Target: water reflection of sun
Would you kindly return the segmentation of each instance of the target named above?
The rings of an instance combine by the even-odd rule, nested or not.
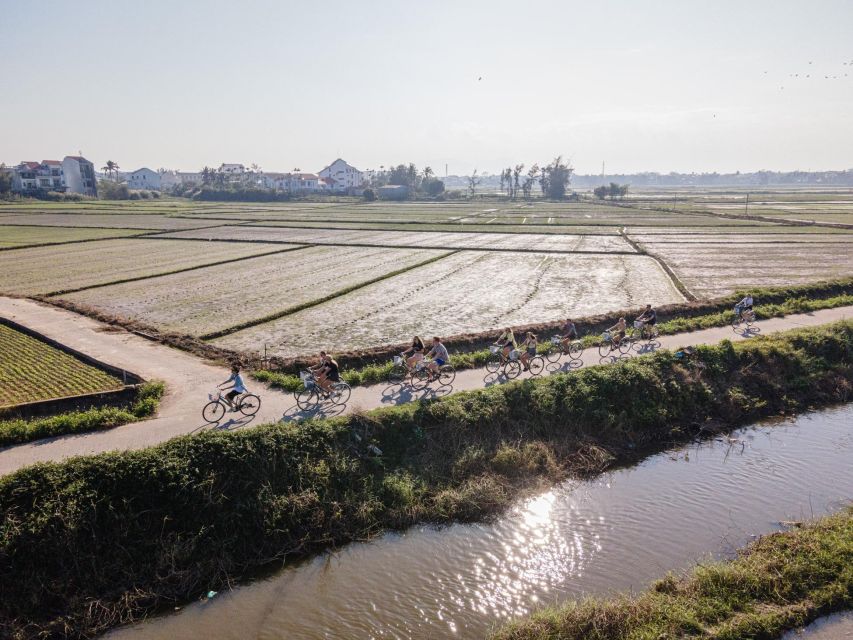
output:
[[[500,537],[499,544],[491,546],[493,552],[486,552],[479,556],[467,576],[474,577],[474,584],[464,584],[468,580],[460,573],[457,577],[462,584],[456,605],[498,618],[507,618],[526,614],[553,588],[564,584],[574,576],[580,576],[591,555],[600,549],[599,537],[591,529],[602,526],[604,522],[596,522],[594,527],[582,517],[577,503],[565,510],[565,496],[558,495],[558,491],[549,491],[525,503],[517,511],[518,518],[509,519],[502,531],[495,533]],[[556,514],[554,508],[559,500],[563,505]]]

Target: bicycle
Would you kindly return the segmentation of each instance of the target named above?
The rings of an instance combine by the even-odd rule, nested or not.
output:
[[[507,358],[502,354],[503,347],[498,345],[491,345],[490,350],[491,354],[486,364],[486,368],[489,373],[495,374],[502,369],[504,376],[508,379],[513,379],[520,375],[522,368],[521,364],[518,360],[520,353],[516,348],[512,350]]]
[[[617,352],[623,355],[628,354],[632,348],[631,337],[627,334],[620,340],[618,344],[614,341],[613,336],[609,330],[602,333],[602,341],[598,347],[599,354],[603,358],[609,357],[612,353]]]
[[[557,335],[550,338],[550,344],[545,352],[545,356],[550,363],[555,363],[563,356],[568,355],[572,361],[576,360],[580,360],[584,349],[583,345],[580,340],[576,340],[566,343],[561,336]]]
[[[217,389],[212,393],[208,394],[209,402],[203,407],[202,414],[204,420],[208,423],[215,423],[220,421],[229,406],[223,395],[222,390]],[[261,401],[257,395],[246,392],[234,398],[233,402],[233,409],[239,410],[244,416],[254,416],[258,411],[260,407]]]
[[[433,382],[439,382],[441,386],[450,386],[455,379],[456,372],[454,367],[449,363],[440,365],[437,374],[430,369],[429,364],[433,361],[424,359],[416,364],[414,368],[411,372],[411,385],[413,389],[420,390],[425,388]]]
[[[334,382],[331,386],[331,391],[327,391],[318,384],[315,377],[310,371],[305,370],[300,372],[300,377],[303,383],[303,389],[293,393],[298,407],[304,411],[316,409],[322,402],[329,401],[333,405],[345,405],[349,400],[351,393],[351,388],[347,383],[342,381]]]
[[[413,373],[414,369],[408,366],[406,358],[401,354],[392,357],[392,367],[388,375],[389,384],[400,384],[405,378]],[[418,363],[414,366],[416,367]]]
[[[658,339],[659,335],[658,329],[656,325],[650,325],[644,321],[634,320],[634,329],[629,336],[632,343],[637,343],[642,341],[646,342],[646,347],[658,349],[661,345]]]
[[[741,326],[745,326],[748,331],[756,321],[755,312],[751,309],[747,309],[738,313],[737,310],[731,323],[732,329],[736,332]]]

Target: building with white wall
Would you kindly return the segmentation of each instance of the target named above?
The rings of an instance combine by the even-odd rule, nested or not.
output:
[[[244,165],[240,164],[228,164],[224,163],[219,166],[218,172],[227,174],[232,175],[241,175],[246,173],[246,169]]]
[[[62,169],[67,190],[71,192],[93,197],[97,197],[97,185],[94,166],[92,163],[81,156],[66,156],[62,162]]]
[[[148,190],[160,191],[161,187],[161,178],[160,174],[148,168],[144,167],[127,174],[127,184],[129,189]]]
[[[365,183],[365,178],[364,173],[339,158],[318,173],[319,177],[323,179],[332,179],[331,183],[327,182],[332,190],[337,191],[345,191],[362,188]]]

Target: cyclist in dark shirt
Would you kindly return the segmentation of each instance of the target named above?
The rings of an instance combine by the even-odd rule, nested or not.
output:
[[[419,336],[414,336],[412,343],[410,348],[402,352],[401,355],[406,358],[406,362],[409,369],[415,366],[415,365],[424,358],[425,347],[423,342]]]

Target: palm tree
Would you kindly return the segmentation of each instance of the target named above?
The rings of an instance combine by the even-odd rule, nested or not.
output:
[[[115,174],[117,177],[117,171],[119,167],[117,163],[111,160],[108,160],[105,166],[104,165],[101,169],[106,172],[109,177],[111,177]]]

